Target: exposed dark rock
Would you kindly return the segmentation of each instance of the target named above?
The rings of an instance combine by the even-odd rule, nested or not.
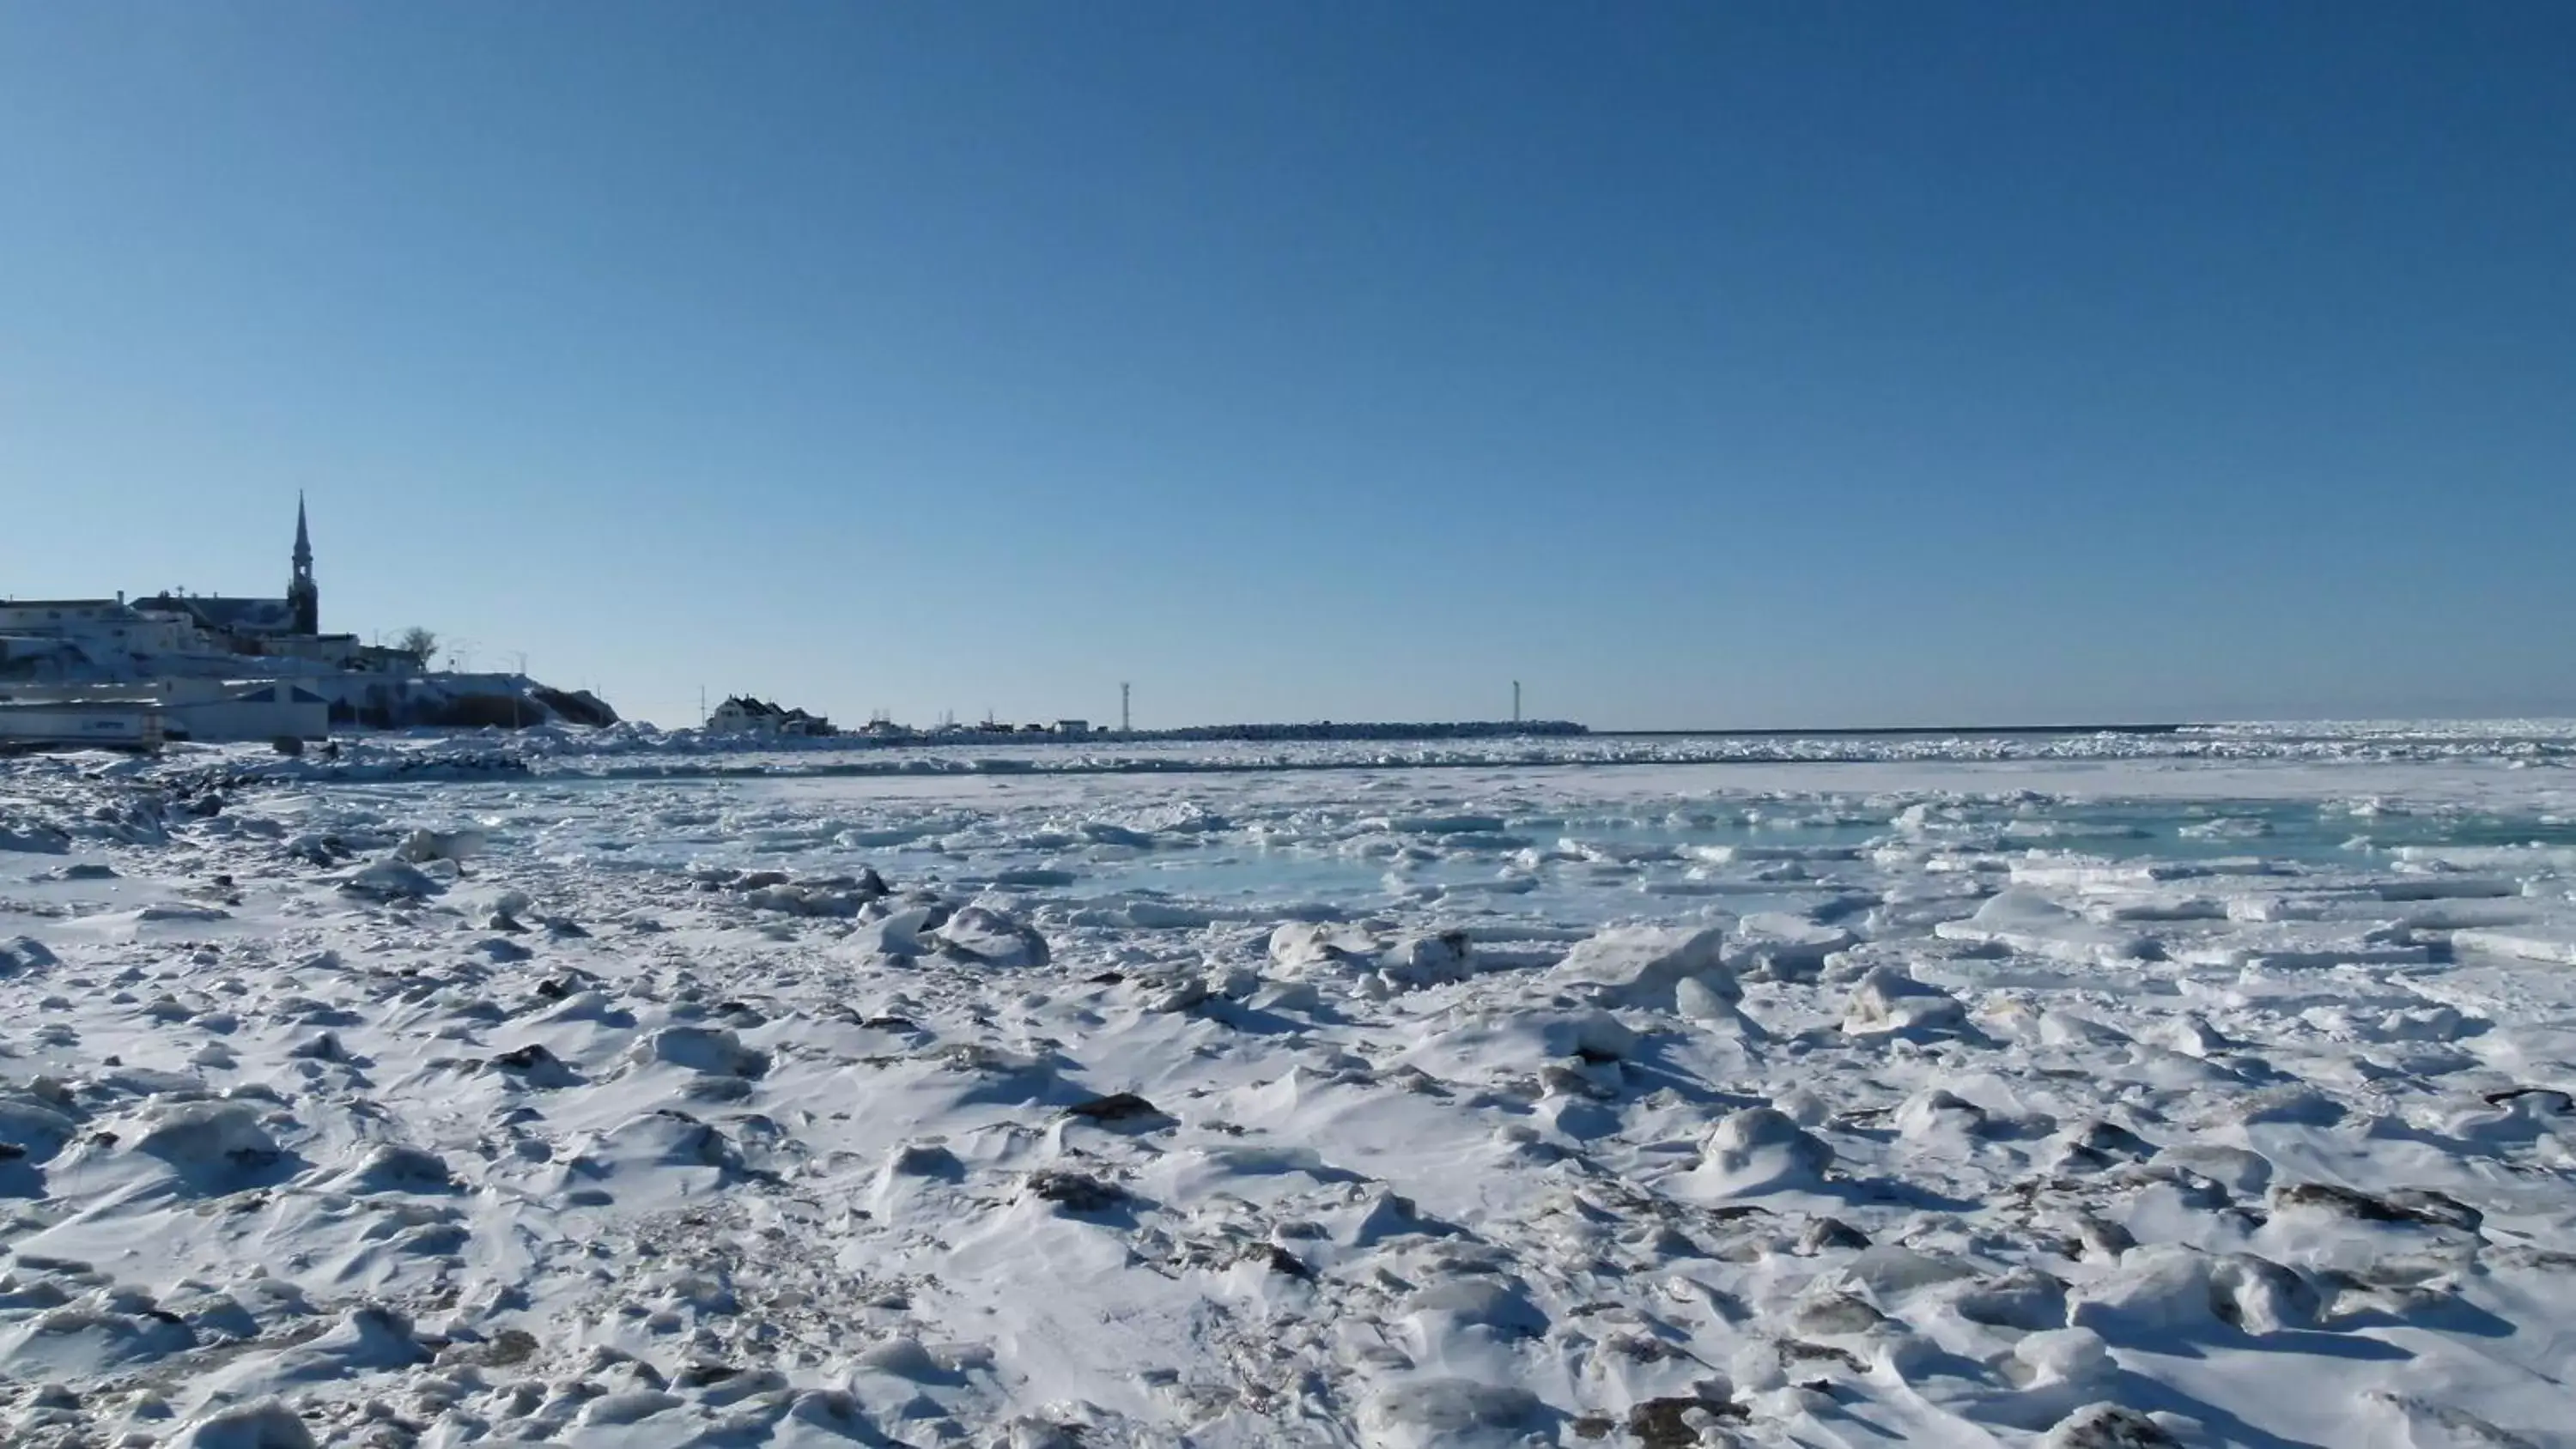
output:
[[[1727,1400],[1702,1397],[1668,1397],[1649,1400],[1632,1406],[1626,1420],[1626,1429],[1644,1449],[1693,1449],[1702,1442],[1699,1425],[1694,1420],[1722,1422],[1747,1418],[1746,1411]]]
[[[1132,1093],[1122,1092],[1077,1103],[1067,1108],[1068,1114],[1103,1123],[1115,1123],[1165,1119],[1165,1114],[1147,1099]]]
[[[2296,1207],[2317,1207],[2363,1221],[2405,1223],[2477,1232],[2484,1219],[2481,1212],[2436,1191],[2400,1188],[2381,1197],[2330,1184],[2299,1183],[2274,1188],[2270,1200],[2274,1212]]]
[[[2107,1402],[2080,1408],[2058,1423],[2043,1441],[2043,1449],[2170,1449],[2179,1442],[2145,1414]]]
[[[586,691],[565,691],[542,685],[531,685],[529,691],[532,698],[565,723],[591,727],[606,727],[619,723],[619,716],[609,704]]]
[[[1129,1196],[1123,1189],[1086,1174],[1065,1170],[1041,1170],[1030,1175],[1027,1184],[1029,1192],[1040,1200],[1058,1205],[1077,1214],[1107,1211],[1128,1202]]]
[[[1301,1281],[1312,1281],[1315,1275],[1313,1269],[1298,1257],[1275,1245],[1266,1248],[1265,1261],[1270,1271]]]
[[[1825,1217],[1811,1221],[1802,1232],[1798,1244],[1798,1251],[1809,1255],[1837,1249],[1863,1249],[1871,1246],[1871,1240],[1866,1234],[1836,1218]]]
[[[505,1072],[522,1076],[530,1086],[549,1087],[568,1085],[577,1080],[572,1070],[541,1043],[529,1043],[500,1053],[491,1059],[493,1066]]]

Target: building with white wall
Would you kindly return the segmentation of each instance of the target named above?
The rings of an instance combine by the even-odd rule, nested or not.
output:
[[[0,683],[0,710],[15,711],[22,722],[42,717],[48,729],[63,739],[91,738],[100,729],[121,740],[125,731],[101,724],[67,729],[62,720],[77,715],[89,720],[118,719],[140,710],[156,716],[154,740],[185,740],[207,743],[326,739],[331,725],[331,698],[305,681],[286,679],[227,680],[206,678],[168,678],[108,684],[24,685]]]
[[[705,727],[714,732],[778,735],[794,737],[831,735],[835,732],[828,719],[797,708],[787,708],[750,696],[733,696],[726,699],[710,713]]]
[[[587,693],[550,690],[521,675],[432,674],[409,652],[364,644],[353,635],[319,633],[319,596],[306,511],[300,497],[288,588],[282,598],[203,596],[173,590],[138,599],[0,600],[0,707],[17,709],[15,739],[49,735],[61,742],[138,737],[119,711],[145,710],[155,714],[157,738],[216,741],[320,738],[335,724],[358,727],[517,727],[555,722],[614,724],[615,711]],[[783,733],[830,733],[828,722],[799,711],[779,711],[770,727]]]

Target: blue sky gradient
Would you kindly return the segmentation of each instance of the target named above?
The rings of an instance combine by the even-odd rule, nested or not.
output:
[[[418,622],[666,724],[692,720],[699,691],[756,690],[841,716],[1115,717],[1118,680],[1136,681],[1138,721],[1499,717],[1522,678],[1532,712],[1637,726],[2576,712],[2576,199],[2575,6],[2411,5],[1008,3],[926,5],[0,3],[0,594],[281,590],[296,488],[310,490],[326,625],[371,634]]]

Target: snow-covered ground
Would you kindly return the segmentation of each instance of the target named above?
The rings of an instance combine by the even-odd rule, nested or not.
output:
[[[1930,742],[1624,740],[739,755],[643,732],[351,745],[334,760],[206,750],[0,762],[0,1438],[11,1444],[1549,1444],[2490,1446],[2575,1444],[2576,728],[2544,725],[2245,728],[2174,737]]]

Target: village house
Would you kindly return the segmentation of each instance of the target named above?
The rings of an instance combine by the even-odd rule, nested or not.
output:
[[[384,727],[421,723],[465,727],[563,721],[613,723],[615,713],[591,696],[545,689],[518,675],[430,674],[426,660],[412,651],[365,644],[352,634],[321,634],[312,545],[303,501],[299,498],[288,586],[280,597],[206,596],[171,590],[133,599],[0,599],[0,750],[54,743],[90,743],[149,749],[168,739],[207,742],[323,738],[335,724]]]
[[[833,735],[835,731],[827,718],[809,713],[801,708],[786,708],[748,695],[728,697],[712,711],[707,722],[707,729],[717,732],[801,737]]]

